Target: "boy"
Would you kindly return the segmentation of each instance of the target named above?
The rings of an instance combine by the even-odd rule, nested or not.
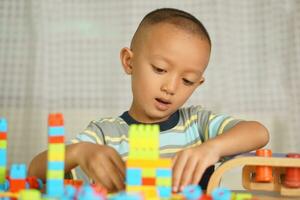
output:
[[[237,120],[224,115],[217,115],[199,106],[193,106],[185,108],[181,108],[197,87],[201,85],[205,80],[203,75],[209,60],[211,48],[211,42],[205,27],[193,16],[188,13],[175,9],[166,8],[153,11],[146,15],[140,24],[132,39],[130,48],[122,48],[120,55],[124,70],[131,78],[133,98],[131,106],[128,111],[115,118],[104,118],[93,122],[66,147],[65,173],[72,171],[73,178],[86,179],[85,174],[91,180],[105,187],[110,191],[116,191],[124,189],[125,166],[124,161],[128,153],[128,141],[127,136],[129,125],[136,123],[154,123],[159,124],[161,130],[160,137],[160,147],[161,157],[173,157],[173,168],[172,183],[174,192],[181,191],[187,184],[197,184],[201,178],[206,168],[214,164],[224,157],[256,149],[268,144],[269,136],[267,129],[258,122]],[[33,159],[29,168],[29,175],[36,176],[45,179],[47,153],[43,152]]]

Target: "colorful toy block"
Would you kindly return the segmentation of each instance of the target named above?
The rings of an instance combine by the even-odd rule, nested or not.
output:
[[[6,173],[7,155],[7,122],[5,118],[0,118],[0,191],[4,191],[5,187]]]

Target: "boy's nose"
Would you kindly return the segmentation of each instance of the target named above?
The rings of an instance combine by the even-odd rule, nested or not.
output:
[[[162,85],[161,90],[165,92],[170,95],[174,95],[177,87],[177,82],[176,78],[172,78],[172,79],[168,81],[164,84]]]

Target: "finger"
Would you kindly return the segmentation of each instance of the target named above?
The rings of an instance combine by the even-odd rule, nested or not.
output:
[[[196,167],[194,173],[192,181],[192,184],[197,184],[199,183],[204,172],[206,168],[205,165],[202,164],[204,163],[198,162]]]
[[[112,161],[118,170],[118,171],[122,177],[122,179],[125,179],[125,167],[126,169],[125,163],[122,159],[119,154],[115,152],[116,155],[114,155],[110,157]]]
[[[178,192],[178,189],[179,185],[183,170],[187,160],[187,157],[185,156],[178,155],[178,159],[177,157],[176,161],[173,166],[173,173],[172,178],[173,188],[173,192]]]
[[[175,163],[176,163],[178,158],[178,154],[177,154],[173,157],[172,162],[172,168],[173,168]]]
[[[197,166],[197,161],[194,159],[190,159],[192,158],[188,159],[182,173],[182,175],[179,186],[179,190],[182,191],[184,187],[185,187],[189,184],[190,184],[192,180],[192,176],[195,170],[196,164]]]
[[[122,175],[121,176],[120,171],[110,159],[110,162],[107,162],[103,167],[106,173],[107,178],[108,178],[112,181],[113,185],[116,190],[120,190],[124,188],[124,179]]]

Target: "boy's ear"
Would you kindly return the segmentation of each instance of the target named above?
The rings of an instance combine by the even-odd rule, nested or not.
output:
[[[125,72],[125,73],[130,74],[132,73],[132,63],[133,53],[130,48],[125,47],[121,49],[120,53],[120,57],[123,68]]]

